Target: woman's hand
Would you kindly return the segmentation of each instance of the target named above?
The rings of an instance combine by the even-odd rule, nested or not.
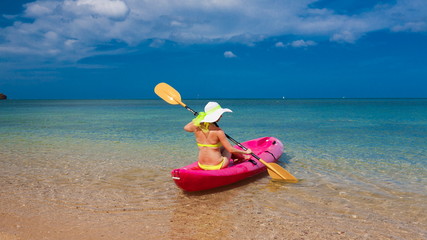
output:
[[[250,159],[251,159],[250,153],[251,154],[253,153],[251,149],[248,149],[244,151],[243,150],[239,150],[239,152],[233,155],[232,154],[232,158],[234,158],[234,163],[238,163],[246,160],[246,161]]]
[[[243,156],[244,160],[248,160],[251,159],[251,155],[249,155],[253,153],[251,149],[246,149],[248,150],[244,151]]]
[[[244,151],[244,154],[248,154],[248,155],[253,153],[251,149],[246,149],[248,150]]]

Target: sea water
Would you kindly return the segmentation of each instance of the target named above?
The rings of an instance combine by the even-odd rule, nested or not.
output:
[[[302,181],[297,184],[285,184],[273,181],[266,175],[214,192],[198,195],[189,195],[176,188],[169,175],[170,170],[186,165],[196,160],[197,150],[193,136],[182,129],[193,118],[192,113],[178,105],[170,105],[161,100],[14,100],[0,101],[0,198],[4,208],[15,201],[24,204],[37,202],[36,208],[48,216],[53,209],[63,208],[95,213],[128,212],[167,214],[169,221],[177,222],[176,217],[191,219],[190,203],[217,202],[220,197],[224,207],[219,217],[217,212],[210,217],[227,218],[235,210],[233,200],[246,204],[247,198],[252,199],[248,206],[265,206],[254,215],[263,219],[260,213],[273,209],[266,218],[271,219],[279,212],[287,215],[287,221],[301,222],[301,216],[324,217],[346,219],[351,226],[359,218],[377,223],[386,221],[388,225],[379,226],[395,231],[397,226],[405,230],[387,235],[370,230],[365,237],[404,238],[408,231],[415,240],[425,237],[427,188],[427,99],[244,99],[236,100],[217,100],[224,107],[232,109],[234,113],[226,113],[219,123],[223,130],[239,142],[265,136],[275,136],[285,144],[285,152],[278,163]],[[200,112],[208,100],[185,100],[186,105]],[[170,223],[166,232],[174,232],[177,225]],[[222,198],[232,193],[237,199],[226,201]],[[359,229],[355,228],[352,237],[359,236]],[[338,229],[341,224],[337,220],[333,226]],[[307,220],[307,224],[322,225]],[[215,236],[215,230],[209,230],[212,235],[205,236]],[[153,238],[163,236],[152,233]],[[225,238],[235,236],[230,232]],[[193,233],[195,239],[202,237]],[[14,214],[21,215],[17,209]]]

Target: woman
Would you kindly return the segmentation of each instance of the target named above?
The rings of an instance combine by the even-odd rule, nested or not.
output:
[[[194,132],[197,143],[199,149],[198,162],[199,167],[205,170],[216,170],[226,168],[230,162],[230,158],[232,154],[239,159],[246,159],[251,157],[249,156],[245,157],[240,154],[245,154],[247,155],[253,153],[250,149],[243,151],[232,146],[228,141],[223,130],[215,124],[211,124],[218,122],[222,116],[223,113],[228,112],[233,112],[229,109],[223,108],[216,102],[209,102],[205,107],[205,112],[201,112],[198,116],[185,126],[184,130],[188,132]]]

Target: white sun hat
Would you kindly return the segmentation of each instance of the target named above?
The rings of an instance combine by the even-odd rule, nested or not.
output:
[[[231,112],[233,111],[227,108],[223,108],[216,102],[208,102],[204,109],[206,114],[206,115],[201,122],[204,122],[211,123],[215,122],[221,117],[223,113],[227,112]]]

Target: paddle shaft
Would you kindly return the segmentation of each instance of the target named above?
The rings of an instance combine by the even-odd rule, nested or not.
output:
[[[196,116],[199,114],[181,101],[181,97],[178,91],[177,91],[172,87],[166,83],[160,83],[156,85],[154,90],[157,95],[170,104],[174,105],[178,104],[185,108]],[[268,163],[263,160],[253,153],[251,155],[262,163],[268,168],[268,172],[270,176],[274,179],[281,179],[292,182],[297,182],[298,180],[294,176],[284,169],[278,165],[274,163]],[[247,148],[225,133],[227,138],[245,151],[247,150]],[[257,164],[253,159],[249,160],[255,165]],[[214,123],[217,127],[218,127],[218,123]]]

